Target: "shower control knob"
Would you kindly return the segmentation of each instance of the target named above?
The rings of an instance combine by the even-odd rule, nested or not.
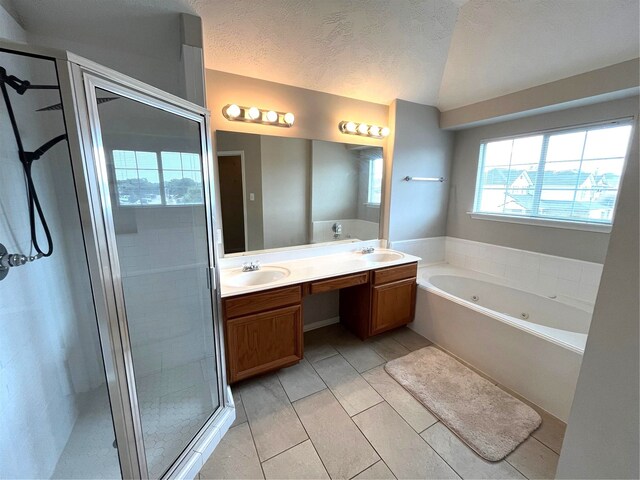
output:
[[[22,266],[29,262],[32,262],[36,260],[41,257],[41,253],[34,256],[27,256],[23,254],[12,254],[8,253],[7,249],[0,242],[0,280],[3,280],[8,274],[10,267],[17,267]]]
[[[9,255],[9,266],[15,267],[24,265],[28,262],[28,258],[24,255],[20,254],[11,254],[13,255]]]
[[[21,266],[28,262],[28,257],[22,254],[16,254],[2,253],[0,256],[0,268],[5,268]]]

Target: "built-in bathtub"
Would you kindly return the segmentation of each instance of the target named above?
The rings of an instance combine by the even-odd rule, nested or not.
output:
[[[558,296],[549,297],[511,287],[505,279],[444,264],[420,267],[418,274],[418,290],[415,320],[412,328],[438,345],[486,374],[494,380],[526,398],[562,420],[567,421],[582,359],[593,308],[585,302]]]

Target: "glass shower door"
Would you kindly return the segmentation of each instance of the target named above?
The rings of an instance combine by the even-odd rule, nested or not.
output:
[[[111,270],[114,280],[118,318],[123,333],[123,344],[132,406],[139,412],[136,444],[141,457],[145,457],[149,478],[159,478],[170,468],[220,405],[221,393],[214,329],[214,298],[210,287],[213,263],[208,183],[209,167],[204,117],[99,79],[87,88],[98,180],[107,237]]]

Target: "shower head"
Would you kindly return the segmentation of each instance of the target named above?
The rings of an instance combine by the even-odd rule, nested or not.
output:
[[[62,110],[62,103],[58,103],[53,105],[36,110],[39,112],[48,111]],[[103,98],[97,98],[97,104],[100,104],[108,102],[112,100],[116,100],[120,97],[105,97]]]

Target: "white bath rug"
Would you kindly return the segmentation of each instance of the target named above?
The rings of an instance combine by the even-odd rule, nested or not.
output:
[[[542,422],[540,415],[530,407],[499,388],[439,349],[429,346],[387,363],[385,367],[386,371],[418,400],[442,421],[445,425],[478,454],[489,461],[500,461],[522,443]]]

